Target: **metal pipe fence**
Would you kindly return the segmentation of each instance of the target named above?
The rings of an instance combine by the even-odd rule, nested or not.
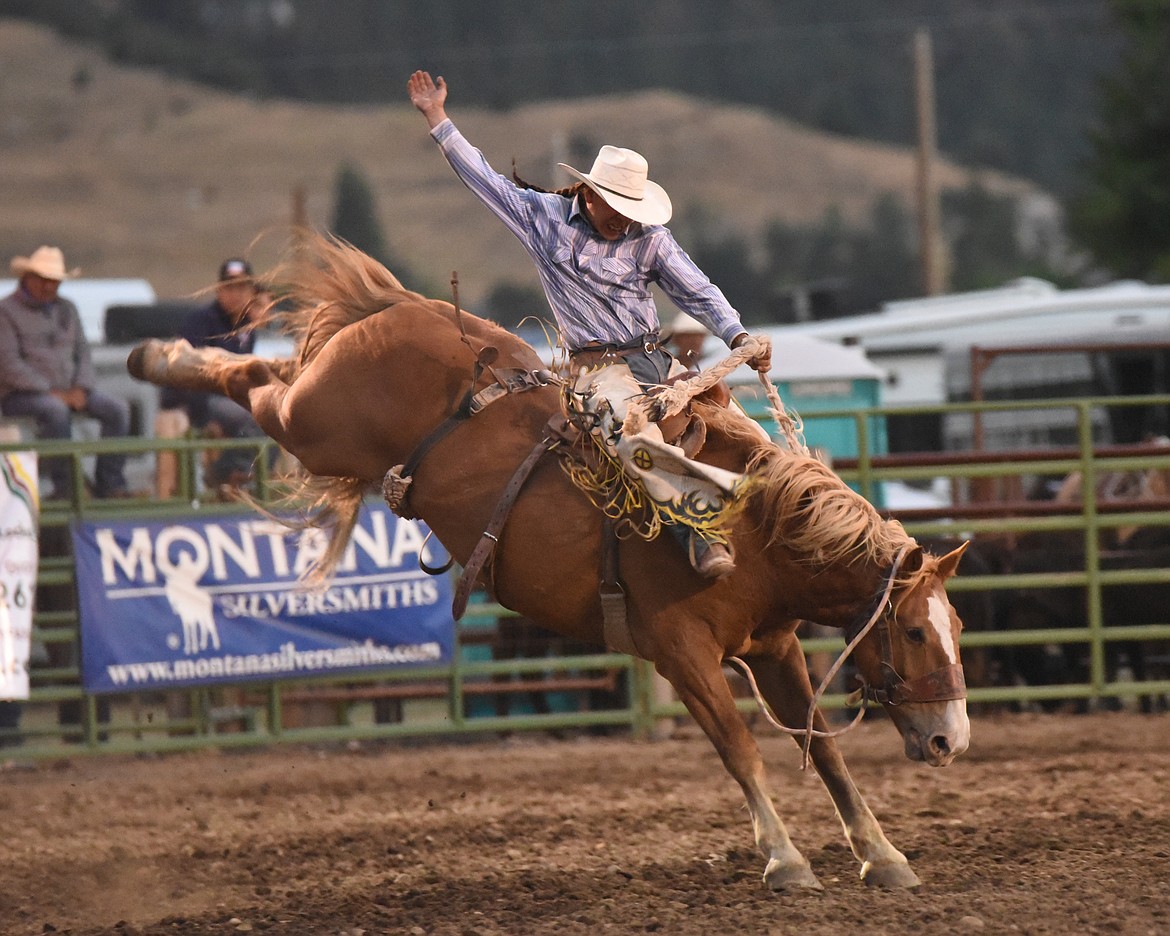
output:
[[[37,652],[30,670],[32,688],[18,729],[0,729],[0,759],[179,750],[197,747],[457,735],[520,730],[615,729],[650,736],[659,723],[686,715],[682,705],[664,693],[649,664],[619,654],[548,650],[536,658],[492,659],[491,648],[506,610],[485,600],[472,607],[457,629],[455,657],[450,665],[331,679],[239,683],[222,688],[90,695],[81,686],[74,572],[67,531],[74,519],[100,517],[178,518],[239,512],[239,504],[217,502],[200,483],[199,460],[206,450],[252,447],[261,455],[274,444],[266,440],[212,440],[189,438],[3,443],[0,451],[36,450],[39,456],[71,458],[75,482],[72,500],[44,502],[40,519],[42,547],[33,635]],[[1078,568],[963,572],[948,585],[953,597],[982,595],[996,607],[1018,594],[1075,593],[1070,620],[1052,619],[1047,626],[1002,629],[1002,621],[963,634],[967,657],[1041,648],[1085,657],[1079,677],[1049,683],[969,683],[972,702],[1023,705],[1079,702],[1093,706],[1170,695],[1170,569],[1151,551],[1143,565],[1116,568],[1102,542],[1124,528],[1164,529],[1170,558],[1170,504],[1104,510],[1093,483],[1084,483],[1079,498],[1064,514],[1029,515],[1022,504],[954,503],[947,516],[909,510],[898,515],[910,533],[920,538],[972,539],[976,548],[987,539],[1056,535],[1077,543]],[[1170,470],[1170,447],[1112,457],[1094,445],[1094,414],[1107,406],[1170,405],[1170,396],[954,404],[943,407],[881,408],[808,414],[806,421],[847,416],[856,422],[859,457],[835,466],[840,476],[873,500],[883,481],[923,482],[942,477],[956,487],[976,479],[1081,474],[1092,481],[1108,472]],[[871,421],[895,413],[964,413],[1069,408],[1076,415],[1077,445],[1072,451],[1006,459],[1003,452],[966,452],[949,462],[932,452],[929,465],[869,451]],[[163,452],[179,458],[178,488],[173,494],[104,501],[88,497],[84,484],[84,459],[108,450],[151,461]],[[1146,588],[1150,595],[1142,621],[1107,619],[1109,590]],[[257,457],[258,495],[262,502],[280,492],[266,457]],[[1118,651],[1141,646],[1156,664],[1137,679],[1135,659],[1118,668]],[[837,636],[804,639],[806,654],[836,653],[844,642]],[[845,686],[825,697],[827,709],[844,706]],[[755,710],[751,699],[740,698],[743,712]]]

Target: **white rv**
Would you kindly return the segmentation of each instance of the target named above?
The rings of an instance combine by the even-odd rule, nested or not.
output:
[[[1166,351],[1150,345],[1170,340],[1170,288],[1125,280],[1094,288],[1064,290],[1039,279],[1023,278],[998,289],[887,303],[876,313],[785,326],[777,330],[776,341],[782,349],[784,333],[802,334],[862,347],[868,358],[886,372],[883,400],[888,405],[929,405],[971,398],[971,348],[1037,348],[1034,353],[996,356],[981,377],[983,399],[1020,399],[1094,395],[1170,392],[1170,371],[1165,362]],[[1073,417],[1070,411],[1033,416],[1023,413],[989,414],[983,421],[987,448],[1016,448],[1071,441]],[[887,422],[891,451],[967,448],[971,440],[971,417],[893,417]],[[1129,350],[1108,352],[1060,351],[1060,345],[1119,344]],[[1101,441],[1137,441],[1121,437],[1103,413],[1096,416]],[[1132,434],[1141,430],[1122,427]]]

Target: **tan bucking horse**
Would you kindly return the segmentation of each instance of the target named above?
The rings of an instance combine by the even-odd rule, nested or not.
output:
[[[514,375],[541,374],[544,365],[532,347],[498,326],[406,289],[381,265],[350,246],[314,237],[279,274],[299,346],[296,360],[275,362],[174,342],[147,341],[133,350],[127,363],[133,376],[158,384],[223,393],[249,409],[265,432],[301,462],[320,523],[334,531],[327,562],[340,558],[361,501],[396,466],[409,465],[408,511],[423,520],[462,566],[496,529],[485,577],[498,602],[558,633],[599,644],[605,642],[599,584],[603,513],[570,480],[557,455],[537,458],[502,526],[492,520],[503,493],[561,408],[558,387]],[[881,701],[898,729],[908,758],[944,767],[969,746],[969,727],[958,647],[961,624],[946,596],[943,582],[956,571],[962,548],[938,559],[927,554],[894,521],[887,521],[821,463],[788,452],[743,429],[743,416],[695,402],[708,428],[700,459],[751,475],[751,486],[731,531],[738,569],[718,582],[699,580],[673,537],[625,537],[616,548],[632,643],[677,692],[745,793],[757,844],[767,861],[763,879],[774,890],[821,888],[805,857],[794,846],[769,797],[761,754],[733,698],[722,667],[730,657],[743,658],[774,714],[797,733],[810,724],[806,752],[830,793],[866,883],[911,888],[920,882],[904,855],[889,842],[850,776],[816,703],[795,628],[802,618],[844,630],[869,697]]]

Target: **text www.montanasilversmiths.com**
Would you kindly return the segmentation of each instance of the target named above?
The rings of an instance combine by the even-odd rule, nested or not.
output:
[[[432,662],[442,659],[442,646],[436,642],[390,646],[379,645],[368,639],[365,643],[346,647],[305,650],[298,650],[293,642],[284,643],[275,653],[231,654],[167,661],[153,661],[110,665],[106,667],[110,680],[118,686],[142,685],[202,679],[265,676],[274,676],[290,673],[309,673],[341,668]]]

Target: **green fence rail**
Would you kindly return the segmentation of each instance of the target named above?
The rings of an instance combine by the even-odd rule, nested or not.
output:
[[[41,458],[71,458],[76,488],[71,501],[44,501],[41,516],[42,551],[33,637],[37,652],[30,670],[31,698],[22,704],[19,729],[0,729],[0,758],[40,758],[86,753],[168,751],[211,745],[230,746],[546,729],[615,728],[646,736],[664,721],[686,715],[683,706],[666,693],[648,665],[621,654],[566,651],[551,644],[535,658],[492,659],[500,647],[500,624],[511,612],[485,601],[474,604],[457,629],[457,649],[451,665],[357,677],[232,685],[210,689],[89,695],[81,688],[74,576],[67,529],[75,518],[112,517],[176,518],[239,511],[237,504],[215,502],[201,486],[198,467],[204,451],[253,445],[258,452],[272,443],[187,438],[174,440],[134,439],[81,442],[3,443],[0,451],[36,450]],[[972,702],[1027,704],[1079,700],[1092,704],[1170,694],[1166,670],[1140,681],[1112,667],[1111,648],[1140,641],[1164,664],[1170,644],[1170,603],[1150,610],[1166,619],[1139,623],[1105,620],[1103,594],[1107,588],[1170,585],[1170,569],[1156,566],[1118,569],[1103,567],[1102,536],[1125,527],[1170,528],[1170,503],[1143,503],[1130,510],[1103,510],[1092,484],[1085,484],[1075,509],[1061,515],[976,511],[963,503],[945,515],[900,516],[909,533],[921,537],[977,538],[1063,532],[1078,537],[1084,566],[1070,571],[963,575],[949,583],[952,594],[988,592],[995,601],[1016,590],[1075,589],[1083,592],[1085,625],[965,632],[962,645],[969,655],[1018,647],[1082,647],[1087,658],[1087,678],[1055,685],[970,685]],[[1094,414],[1109,406],[1170,406],[1170,397],[1144,397],[1006,402],[816,413],[807,417],[855,420],[859,457],[837,466],[838,474],[872,499],[884,481],[919,482],[942,477],[958,488],[984,479],[1059,476],[1078,471],[1091,480],[1106,472],[1170,470],[1170,449],[1112,455],[1094,445]],[[934,452],[928,460],[871,455],[866,446],[873,421],[895,413],[979,414],[1014,410],[1072,410],[1076,418],[1078,445],[1070,451],[960,453],[951,460]],[[103,501],[89,497],[84,486],[85,460],[103,451],[118,451],[149,463],[164,451],[179,456],[179,490],[172,496]],[[837,652],[844,642],[833,636],[805,639],[808,654]],[[263,458],[256,459],[260,500],[278,493]],[[844,705],[844,690],[826,696],[828,709]],[[741,698],[743,711],[755,710],[751,699]]]

